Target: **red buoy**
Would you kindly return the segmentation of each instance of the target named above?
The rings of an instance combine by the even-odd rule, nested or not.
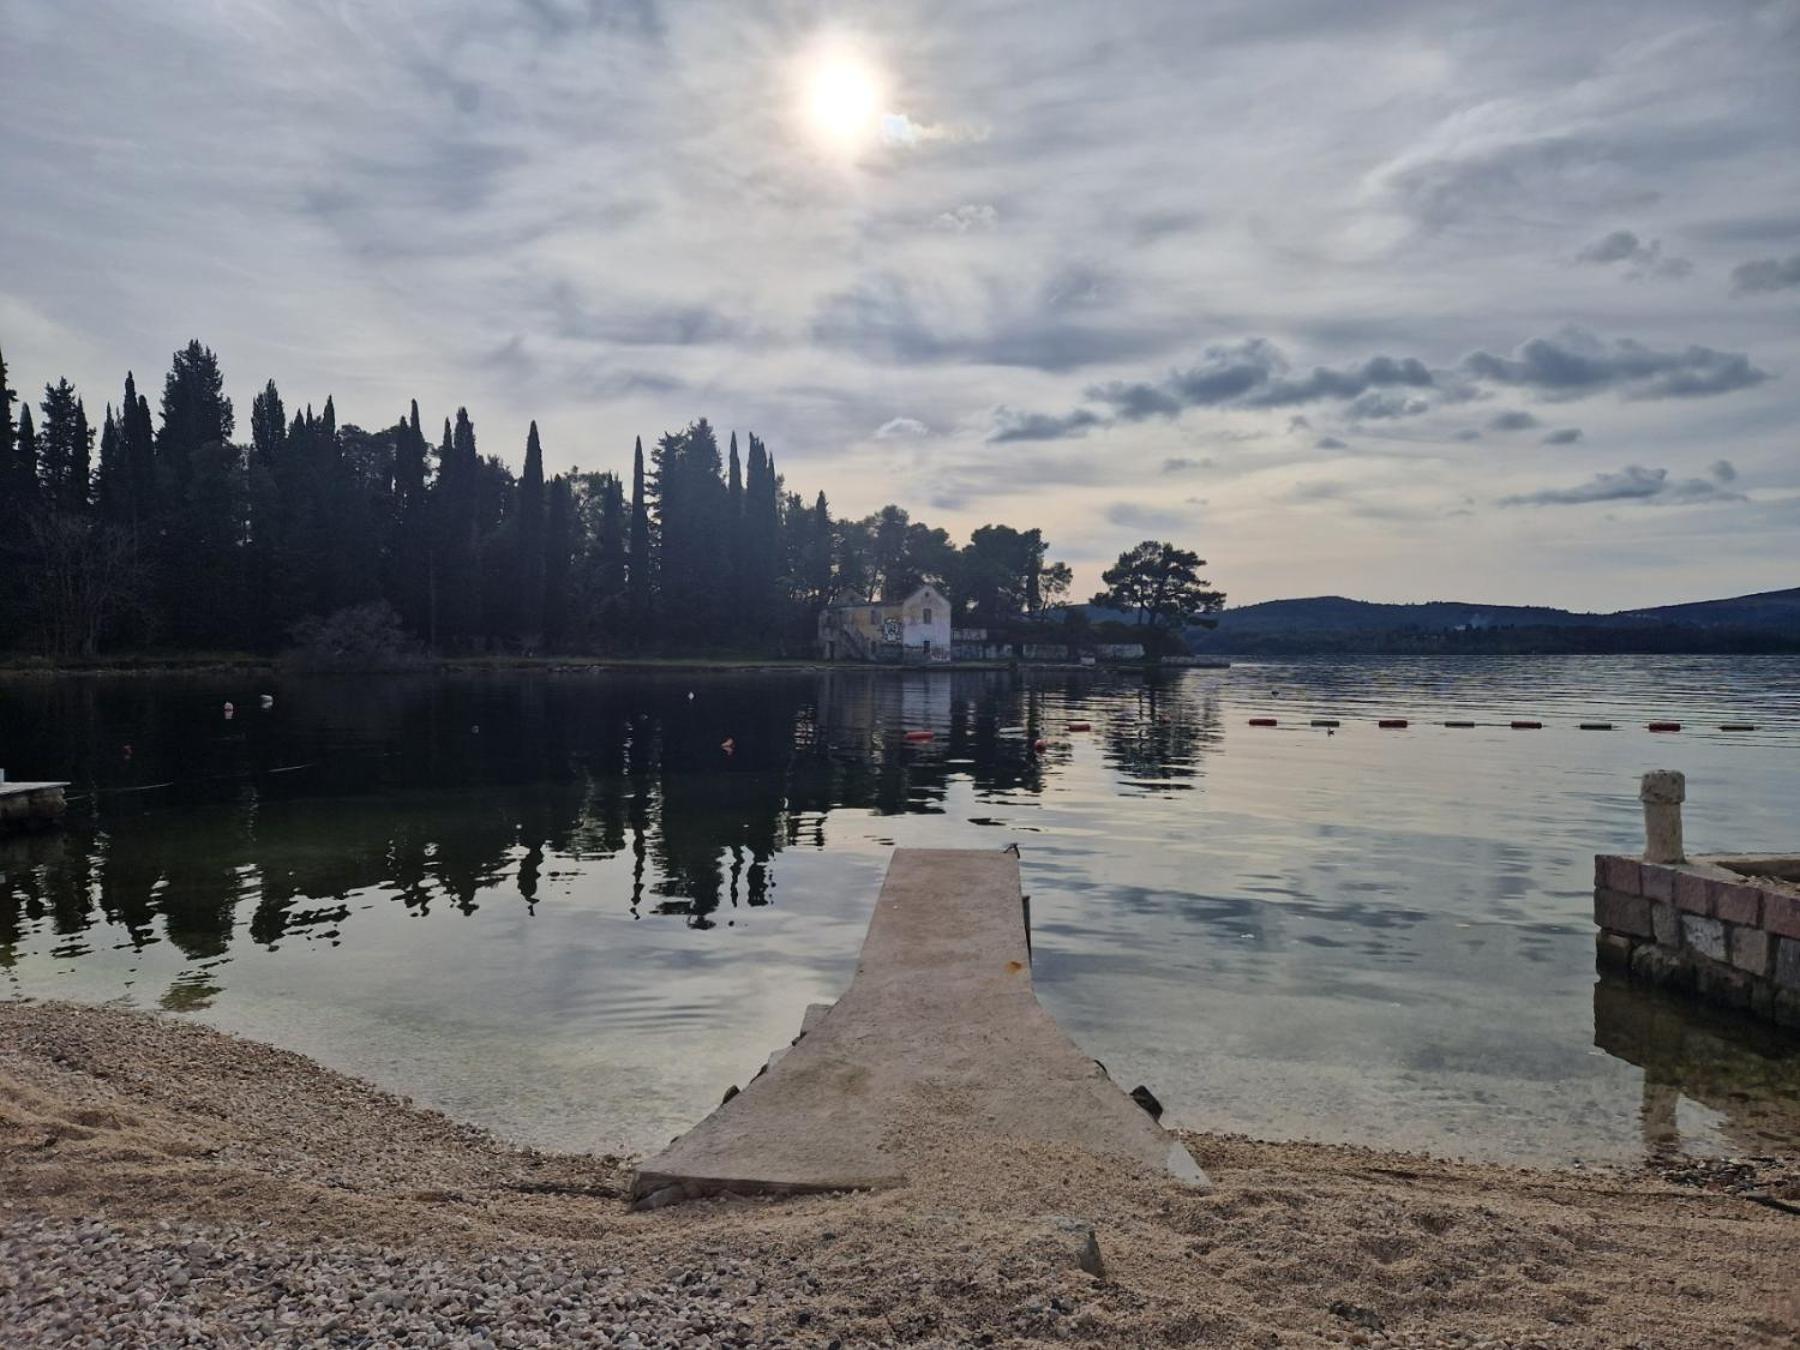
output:
[[[1042,739],[1038,739],[1033,742],[1033,748],[1036,753],[1043,753],[1049,748],[1049,741]]]
[[[1407,728],[1409,724],[1406,719],[1380,719],[1378,722],[1378,727],[1386,729],[1402,729]]]
[[[1653,732],[1679,732],[1682,728],[1681,723],[1670,721],[1655,721],[1648,724],[1647,729]]]
[[[1091,730],[1091,723],[1085,722],[1072,722],[1068,724],[1068,730],[1072,732],[1086,732]]]
[[[933,740],[935,736],[934,731],[927,729],[905,731],[904,739],[911,742],[924,742]]]
[[[1249,725],[1255,727],[1274,727],[1278,725],[1277,719],[1272,717],[1254,717],[1249,719]]]

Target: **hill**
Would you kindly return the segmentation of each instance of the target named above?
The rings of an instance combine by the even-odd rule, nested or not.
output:
[[[1388,604],[1330,596],[1264,602],[1222,611],[1216,629],[1191,628],[1187,636],[1196,651],[1245,654],[1457,652],[1777,652],[1800,651],[1800,587],[1708,601],[1602,613],[1575,612],[1552,607],[1491,605],[1454,601]]]

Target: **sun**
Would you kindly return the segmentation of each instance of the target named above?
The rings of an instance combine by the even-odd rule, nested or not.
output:
[[[880,117],[881,87],[877,73],[865,62],[851,54],[836,52],[819,56],[805,76],[804,113],[809,129],[826,145],[845,152],[854,149],[872,137]]]

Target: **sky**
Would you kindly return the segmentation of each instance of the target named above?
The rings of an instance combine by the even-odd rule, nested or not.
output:
[[[1014,3],[765,4],[734,0],[0,0],[0,349],[20,390],[66,374],[93,410],[117,397],[127,368],[154,392],[175,348],[197,336],[218,352],[243,426],[253,392],[274,377],[290,407],[333,396],[340,421],[387,426],[416,398],[429,427],[466,404],[484,450],[518,464],[534,417],[550,469],[629,469],[631,444],[706,416],[720,429],[761,434],[791,487],[857,516],[893,501],[960,536],[989,521],[1040,527],[1085,594],[1117,552],[1149,536],[1196,548],[1234,604],[1303,594],[1623,608],[1800,585],[1800,3],[1135,0],[1130,5]]]

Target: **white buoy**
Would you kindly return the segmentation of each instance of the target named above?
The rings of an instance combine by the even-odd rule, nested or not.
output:
[[[274,698],[272,694],[265,693],[260,696],[260,705],[263,710],[271,709],[274,705]]]
[[[223,704],[223,716],[225,720],[230,720],[234,718],[235,714],[235,705],[228,701]]]

